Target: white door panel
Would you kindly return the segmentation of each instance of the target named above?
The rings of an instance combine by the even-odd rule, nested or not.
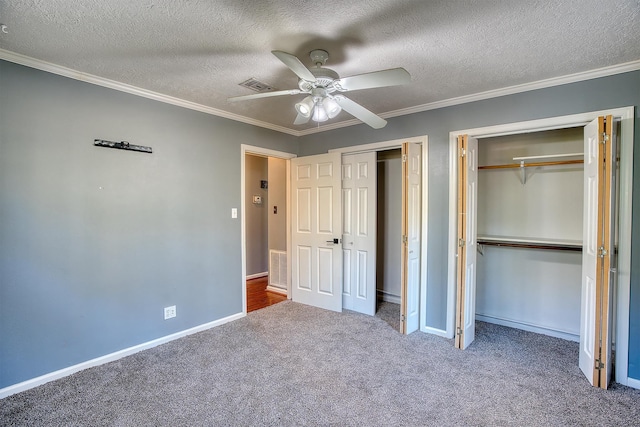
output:
[[[342,158],[342,190],[343,214],[343,308],[352,310],[371,315],[375,315],[376,299],[376,207],[377,176],[376,152],[345,155]]]
[[[456,348],[466,349],[475,339],[475,308],[476,286],[476,253],[477,249],[476,240],[477,210],[477,176],[478,140],[462,134],[459,138],[458,169],[459,173],[458,198],[458,239],[459,245],[458,249],[456,327]]]
[[[467,178],[466,201],[467,206],[466,213],[465,260],[466,264],[465,303],[465,317],[463,335],[463,349],[468,347],[475,338],[475,311],[476,289],[476,263],[477,249],[476,240],[477,210],[477,189],[478,171],[477,167],[478,155],[478,143],[477,139],[469,137],[467,141]]]
[[[339,243],[333,243],[335,238],[339,242],[342,231],[341,200],[340,154],[336,153],[325,154],[291,159],[292,234],[292,300],[302,303],[336,311],[342,311],[342,256]]]
[[[611,116],[597,118],[584,128],[584,203],[582,284],[579,365],[584,374],[592,385],[607,389],[611,377],[612,367],[611,349],[612,327],[613,287],[615,283],[615,228],[616,148],[616,140],[613,131],[613,121]]]
[[[404,264],[402,268],[401,311],[401,332],[407,334],[416,331],[419,327],[419,307],[421,240],[421,196],[422,192],[421,185],[422,179],[421,162],[422,149],[420,144],[407,142],[402,145],[403,161],[403,234],[402,259]]]
[[[596,281],[598,254],[597,228],[598,214],[598,197],[599,137],[598,120],[596,119],[584,128],[584,195],[582,277],[581,310],[580,337],[579,366],[591,384],[594,384],[595,349]]]

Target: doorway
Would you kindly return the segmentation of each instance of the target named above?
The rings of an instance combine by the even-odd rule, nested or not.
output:
[[[257,147],[242,144],[241,149],[241,207],[240,211],[242,248],[242,290],[243,312],[246,313],[287,299],[290,291],[290,272],[287,261],[290,246],[289,223],[289,159],[294,158],[294,154]]]
[[[402,231],[399,237],[401,241],[401,332],[407,334],[419,329],[420,315],[420,290],[426,274],[426,261],[423,254],[426,230],[422,225],[426,220],[426,181],[427,147],[427,138],[426,136],[328,151],[329,153],[294,159],[291,164],[292,226],[292,300],[335,311],[345,308],[372,315],[376,312],[376,200],[377,152],[399,147],[403,148],[402,165]]]
[[[401,277],[402,214],[402,156],[401,149],[397,148],[377,152],[377,215],[376,238],[376,292],[377,296],[376,315],[389,324],[396,330],[400,331]]]
[[[286,248],[286,159],[248,153],[245,156],[245,210],[244,214],[246,235],[245,245],[246,251],[246,276],[247,312],[253,311],[285,300],[287,295],[286,261],[287,259]]]

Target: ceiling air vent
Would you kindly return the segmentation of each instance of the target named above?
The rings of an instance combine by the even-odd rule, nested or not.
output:
[[[250,89],[256,92],[266,92],[273,91],[273,87],[270,85],[260,81],[254,78],[251,78],[247,80],[239,84],[239,85]]]

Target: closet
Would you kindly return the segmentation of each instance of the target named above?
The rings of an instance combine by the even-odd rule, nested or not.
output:
[[[401,280],[402,210],[402,161],[400,148],[377,152],[377,218],[376,249],[377,253],[376,262],[376,290],[378,307],[382,303],[389,303],[394,305],[385,304],[387,312],[397,317],[396,322],[400,322]]]
[[[572,340],[579,341],[580,329],[584,178],[583,156],[584,144],[584,127],[563,129],[478,139],[476,319]]]

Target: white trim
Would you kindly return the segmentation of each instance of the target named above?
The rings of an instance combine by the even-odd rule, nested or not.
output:
[[[247,314],[246,275],[246,226],[245,203],[245,156],[248,154],[266,157],[274,157],[287,160],[286,165],[287,174],[286,179],[286,211],[287,217],[286,222],[287,235],[286,239],[287,243],[287,259],[291,259],[290,224],[290,164],[289,160],[298,156],[294,154],[245,144],[241,144],[241,166],[240,170],[241,176],[241,196],[240,200],[241,204],[240,210],[241,228],[241,279],[243,314]],[[291,269],[289,261],[287,264],[287,281],[288,285],[287,292],[289,300],[291,293]]]
[[[428,179],[429,175],[428,160],[428,136],[425,134],[422,146],[422,184],[422,197],[421,240],[421,265],[419,313],[420,331],[428,333],[433,333],[431,329],[426,329],[428,291],[427,283],[428,273],[428,209]]]
[[[401,297],[398,295],[393,294],[382,290],[376,290],[378,300],[381,300],[387,302],[396,304],[400,304],[401,302]]]
[[[628,377],[630,378],[627,378],[627,383],[625,384],[629,387],[635,388],[636,389],[640,389],[640,380],[632,378]]]
[[[327,150],[329,154],[335,152],[343,154],[354,154],[375,151],[382,151],[395,148],[401,148],[403,142],[414,142],[422,144],[426,144],[428,141],[428,137],[425,135],[421,136],[416,136],[380,142],[358,145]]]
[[[478,314],[475,315],[476,321],[480,321],[509,327],[550,336],[575,342],[579,342],[579,334],[572,333],[548,328],[543,326],[533,324],[500,317]]]
[[[279,288],[271,285],[267,285],[266,290],[271,292],[287,296],[287,290],[285,289]]]
[[[600,116],[610,115],[621,118],[620,153],[620,178],[619,237],[625,237],[619,240],[618,276],[616,316],[617,331],[615,336],[616,350],[616,382],[624,385],[628,383],[629,306],[630,300],[631,240],[632,206],[634,124],[634,106],[613,109],[507,124],[449,132],[449,227],[448,240],[447,335],[451,339],[454,333],[455,315],[456,272],[455,265],[457,234],[456,236],[457,152],[456,139],[458,135],[467,134],[475,138],[533,132],[579,126],[583,126]]]
[[[92,84],[177,106],[232,120],[296,136],[300,136],[300,132],[286,127],[280,126],[232,113],[222,110],[134,86],[94,75],[74,70],[69,68],[19,54],[2,49],[0,49],[0,59],[21,65]]]
[[[423,325],[421,328],[421,331],[430,334],[438,336],[445,338],[450,338],[447,331],[445,330],[429,327]]]
[[[266,277],[268,276],[268,272],[264,271],[266,272],[255,273],[255,274],[246,275],[246,280],[249,280],[257,278]]]
[[[507,87],[443,100],[377,114],[381,117],[386,119],[411,114],[443,108],[525,92],[534,90],[547,88],[629,72],[640,70],[640,60],[636,60],[629,62],[615,65],[558,77],[551,78]],[[345,121],[312,128],[298,132],[300,136],[307,135],[354,125],[363,124],[359,120],[355,119]]]
[[[388,118],[448,107],[473,102],[520,93],[594,79],[633,71],[640,70],[640,60],[637,60],[629,62],[576,73],[563,76],[550,78],[537,81],[463,96],[407,108],[389,112],[381,115],[384,118]]]
[[[122,358],[192,334],[206,330],[245,317],[246,313],[239,313],[185,330],[137,345],[102,356],[71,366],[16,384],[0,389],[0,400],[9,396],[73,374],[79,371],[114,361]]]
[[[633,182],[634,122],[635,116],[633,107],[628,107],[624,113],[618,114],[621,118],[620,141],[619,214],[618,236],[629,236],[625,239],[618,238],[618,248],[619,254],[618,265],[616,320],[615,318],[616,332],[615,340],[616,352],[615,382],[628,385],[626,381],[628,373],[628,358],[630,310],[631,249],[632,211]]]
[[[2,49],[0,49],[0,59],[81,81],[182,107],[268,129],[292,135],[298,137],[351,126],[363,124],[359,119],[352,119],[311,128],[301,131],[265,122],[189,101],[166,95],[79,71]],[[629,62],[563,76],[551,78],[443,100],[377,114],[383,118],[390,118],[432,110],[529,91],[551,87],[640,70],[640,60]]]

